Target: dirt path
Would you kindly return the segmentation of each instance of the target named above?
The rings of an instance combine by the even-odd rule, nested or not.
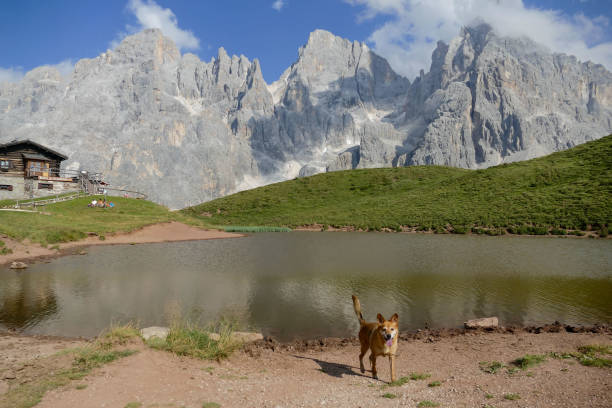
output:
[[[479,366],[480,361],[499,361],[509,366],[511,361],[526,354],[542,354],[554,351],[575,352],[578,346],[590,344],[612,345],[611,333],[563,333],[484,333],[405,340],[401,342],[397,376],[408,376],[412,373],[430,374],[429,379],[411,380],[401,386],[385,387],[389,372],[387,361],[379,360],[380,381],[372,379],[368,371],[363,376],[358,369],[358,346],[355,340],[338,341],[331,346],[312,347],[296,351],[290,346],[276,347],[264,344],[246,349],[219,363],[185,358],[135,345],[139,353],[107,365],[66,387],[48,392],[37,407],[43,408],[98,407],[124,407],[131,402],[139,402],[144,407],[202,407],[204,402],[214,402],[223,407],[394,407],[399,406],[416,407],[419,402],[432,401],[443,407],[612,407],[612,369],[581,366],[574,359],[560,360],[549,358],[539,366],[511,373],[505,368],[494,374],[485,373]],[[521,399],[507,400],[503,395],[517,394]],[[428,387],[432,381],[440,381],[440,386]],[[385,393],[393,394],[394,398],[384,398]],[[11,353],[2,349],[2,354]]]
[[[167,242],[232,238],[241,237],[245,235],[215,230],[206,230],[177,222],[170,222],[151,225],[129,233],[120,233],[106,236],[104,241],[95,236],[91,236],[82,240],[60,244],[58,250],[46,248],[30,242],[19,242],[0,235],[0,240],[4,241],[7,248],[12,250],[12,254],[0,255],[0,265],[7,264],[14,261],[30,261],[55,257],[71,253],[86,246],[99,245],[137,244]]]

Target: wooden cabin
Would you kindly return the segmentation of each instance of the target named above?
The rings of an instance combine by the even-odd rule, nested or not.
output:
[[[17,199],[30,198],[73,191],[78,191],[78,180],[72,177],[67,177],[60,172],[62,162],[68,158],[64,155],[30,140],[19,140],[0,145],[0,199]]]

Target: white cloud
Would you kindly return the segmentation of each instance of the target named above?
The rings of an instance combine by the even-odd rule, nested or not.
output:
[[[343,0],[354,6],[359,6],[364,9],[357,19],[366,20],[378,16],[387,16],[388,20],[371,34],[368,40],[373,43],[375,51],[388,59],[391,65],[399,72],[411,78],[417,75],[420,69],[428,70],[431,60],[431,53],[436,45],[436,40],[449,41],[458,34],[461,27],[481,19],[493,26],[501,35],[514,36],[527,36],[554,51],[574,55],[583,61],[590,60],[612,68],[612,42],[603,42],[604,30],[609,24],[609,19],[603,16],[590,18],[582,14],[569,16],[558,10],[549,10],[525,7],[522,0]]]
[[[272,8],[278,11],[282,11],[281,10],[285,5],[285,1],[283,0],[275,0],[273,4],[272,3]]]
[[[110,47],[114,48],[128,35],[133,34],[147,28],[157,28],[161,30],[164,35],[172,39],[178,48],[182,50],[187,49],[194,50],[200,48],[199,40],[190,30],[186,30],[179,28],[176,16],[171,9],[161,7],[152,0],[129,0],[127,7],[130,12],[135,16],[138,22],[137,26],[130,25],[126,26],[125,32],[119,33],[115,39],[110,43]]]
[[[59,71],[62,76],[67,76],[71,74],[74,70],[74,66],[75,64],[71,59],[67,59],[55,64],[50,66],[55,68]]]
[[[22,67],[16,67],[4,68],[0,67],[0,82],[18,82],[22,80],[26,73]],[[74,69],[74,63],[71,59],[67,59],[56,64],[46,64],[46,66],[52,67],[57,69],[63,77],[71,74]]]
[[[24,70],[20,67],[16,67],[4,68],[0,67],[0,83],[5,82],[17,82],[21,80],[24,75]]]

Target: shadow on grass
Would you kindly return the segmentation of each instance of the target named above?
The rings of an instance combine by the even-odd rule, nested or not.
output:
[[[299,359],[306,359],[311,360],[317,363],[320,367],[320,371],[326,374],[334,377],[341,378],[345,375],[357,376],[362,377],[368,378],[372,378],[371,375],[364,375],[359,372],[359,368],[343,364],[324,361],[315,358],[295,355],[292,356]]]

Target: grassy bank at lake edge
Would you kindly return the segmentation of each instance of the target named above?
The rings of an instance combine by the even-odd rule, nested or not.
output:
[[[429,230],[440,232],[503,234],[508,233],[544,235],[548,234],[563,235],[576,232],[593,230],[606,237],[612,218],[612,135],[601,139],[533,160],[502,165],[481,170],[469,170],[439,166],[416,166],[396,168],[362,169],[325,173],[274,184],[238,193],[182,210],[183,214],[200,219],[213,225],[249,225],[295,227],[315,225],[364,230]]]
[[[196,218],[187,216],[179,212],[172,212],[165,207],[146,200],[130,199],[119,197],[108,197],[115,204],[115,208],[91,208],[87,206],[95,196],[88,196],[69,201],[52,204],[37,208],[38,212],[22,212],[0,211],[0,233],[17,240],[27,239],[40,244],[47,245],[80,240],[90,235],[96,235],[103,240],[106,235],[122,232],[130,232],[148,225],[166,222],[177,221],[200,227],[207,227],[210,223]]]

